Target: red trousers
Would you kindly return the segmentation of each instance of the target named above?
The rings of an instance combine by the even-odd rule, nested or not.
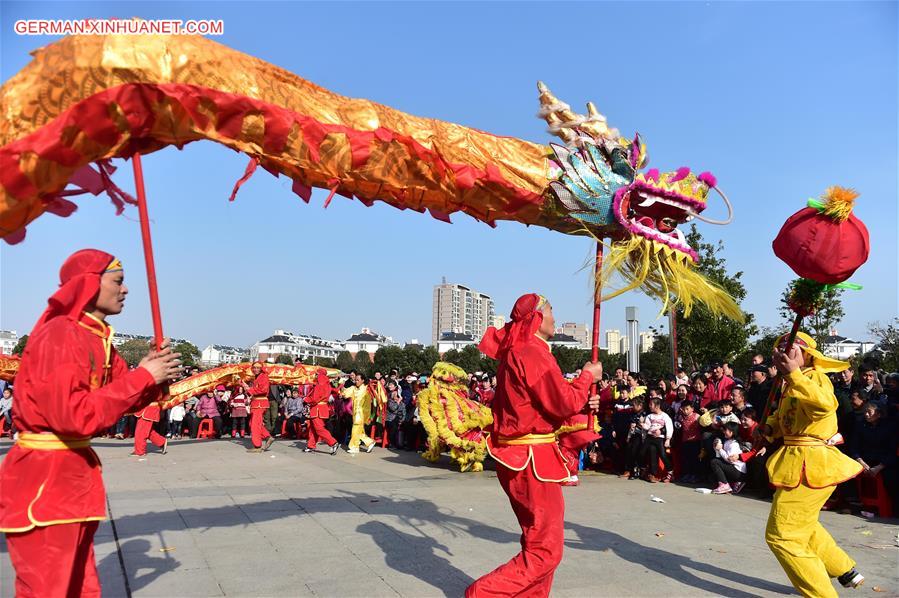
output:
[[[25,533],[7,533],[6,538],[10,559],[16,574],[15,591],[16,598],[49,598],[100,597],[101,591],[94,558],[93,538],[98,526],[98,521],[92,521],[37,527]]]
[[[510,561],[478,579],[466,589],[465,598],[521,596],[530,598],[549,596],[555,571],[562,559],[564,527],[564,501],[561,487],[558,483],[542,482],[537,479],[530,464],[522,471],[514,471],[497,463],[497,476],[503,489],[506,493],[522,530],[521,544],[523,550]]]
[[[308,430],[307,447],[314,450],[319,440],[324,441],[330,447],[334,446],[337,442],[326,428],[324,419],[320,418],[310,418],[308,421]]]
[[[138,417],[134,437],[134,453],[138,455],[145,455],[147,448],[147,440],[149,439],[155,446],[162,447],[165,443],[165,438],[156,432],[153,426],[154,422]]]
[[[263,424],[263,415],[267,408],[265,409],[252,409],[250,415],[251,442],[254,448],[261,448],[263,440],[269,438],[270,434]]]

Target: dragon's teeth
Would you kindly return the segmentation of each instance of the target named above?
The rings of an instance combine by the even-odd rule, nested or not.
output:
[[[649,207],[656,203],[656,198],[646,197],[642,202],[637,205],[640,207]]]

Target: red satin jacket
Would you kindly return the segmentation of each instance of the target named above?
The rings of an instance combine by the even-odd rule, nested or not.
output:
[[[318,418],[327,419],[330,415],[330,406],[328,401],[331,396],[331,386],[316,384],[312,392],[305,398],[305,402],[310,405],[309,418]]]
[[[255,378],[253,385],[249,386],[248,393],[250,399],[249,406],[251,410],[267,409],[269,405],[268,395],[270,387],[269,377],[267,373],[263,372]]]
[[[54,318],[29,340],[16,381],[16,425],[20,432],[51,432],[57,435],[76,438],[92,437],[108,429],[125,413],[131,413],[160,398],[161,394],[151,374],[144,367],[129,371],[127,364],[104,338],[108,338],[108,329],[85,316],[79,321],[66,317]],[[58,450],[37,450],[17,445],[12,447],[0,466],[0,532],[22,532],[40,526],[105,519],[106,499],[99,458],[90,447]]]
[[[554,439],[547,443],[510,445],[503,442],[530,434],[553,436],[555,431],[571,416],[581,411],[587,402],[589,388],[593,381],[592,375],[586,371],[570,383],[566,381],[547,343],[535,335],[529,342],[512,347],[498,367],[496,393],[491,406],[494,419],[488,439],[488,451],[495,460],[508,468],[519,471],[531,464],[534,474],[540,481],[557,482],[568,479],[569,473],[565,465],[566,461]]]
[[[152,402],[134,415],[138,418],[143,419],[153,422],[160,422],[160,410],[158,402]]]

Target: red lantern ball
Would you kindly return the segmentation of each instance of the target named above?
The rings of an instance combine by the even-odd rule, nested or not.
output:
[[[836,284],[846,280],[867,260],[870,248],[868,232],[863,222],[851,214],[844,222],[838,222],[814,208],[805,208],[796,213],[786,221],[773,243],[774,252],[782,260],[799,276],[826,284]]]

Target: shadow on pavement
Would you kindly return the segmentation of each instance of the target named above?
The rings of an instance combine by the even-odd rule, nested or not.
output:
[[[120,550],[128,555],[126,560],[129,576],[130,591],[134,592],[148,585],[165,573],[173,571],[180,566],[180,562],[167,554],[162,557],[152,557],[149,553],[152,548],[149,541],[142,539],[135,539],[124,543],[120,546]],[[121,570],[118,551],[113,551],[101,560],[97,565],[98,571],[101,579],[109,579],[117,576]]]
[[[448,559],[439,555],[438,550],[449,556],[454,556],[448,548],[422,532],[416,535],[406,533],[380,521],[371,521],[357,527],[357,532],[370,536],[384,553],[386,564],[395,571],[413,576],[430,585],[447,596],[461,596],[465,590],[474,580],[462,571],[452,565]]]
[[[720,578],[725,582],[732,582],[770,592],[785,594],[794,594],[793,587],[752,577],[738,572],[691,559],[685,556],[642,545],[613,532],[566,522],[566,527],[578,535],[579,541],[566,540],[566,547],[603,552],[610,549],[616,556],[626,561],[639,564],[647,569],[703,591],[735,598],[752,598],[757,595],[739,590],[725,583],[719,583],[701,578],[690,570],[697,571]],[[739,557],[732,559],[735,569],[741,565]]]

